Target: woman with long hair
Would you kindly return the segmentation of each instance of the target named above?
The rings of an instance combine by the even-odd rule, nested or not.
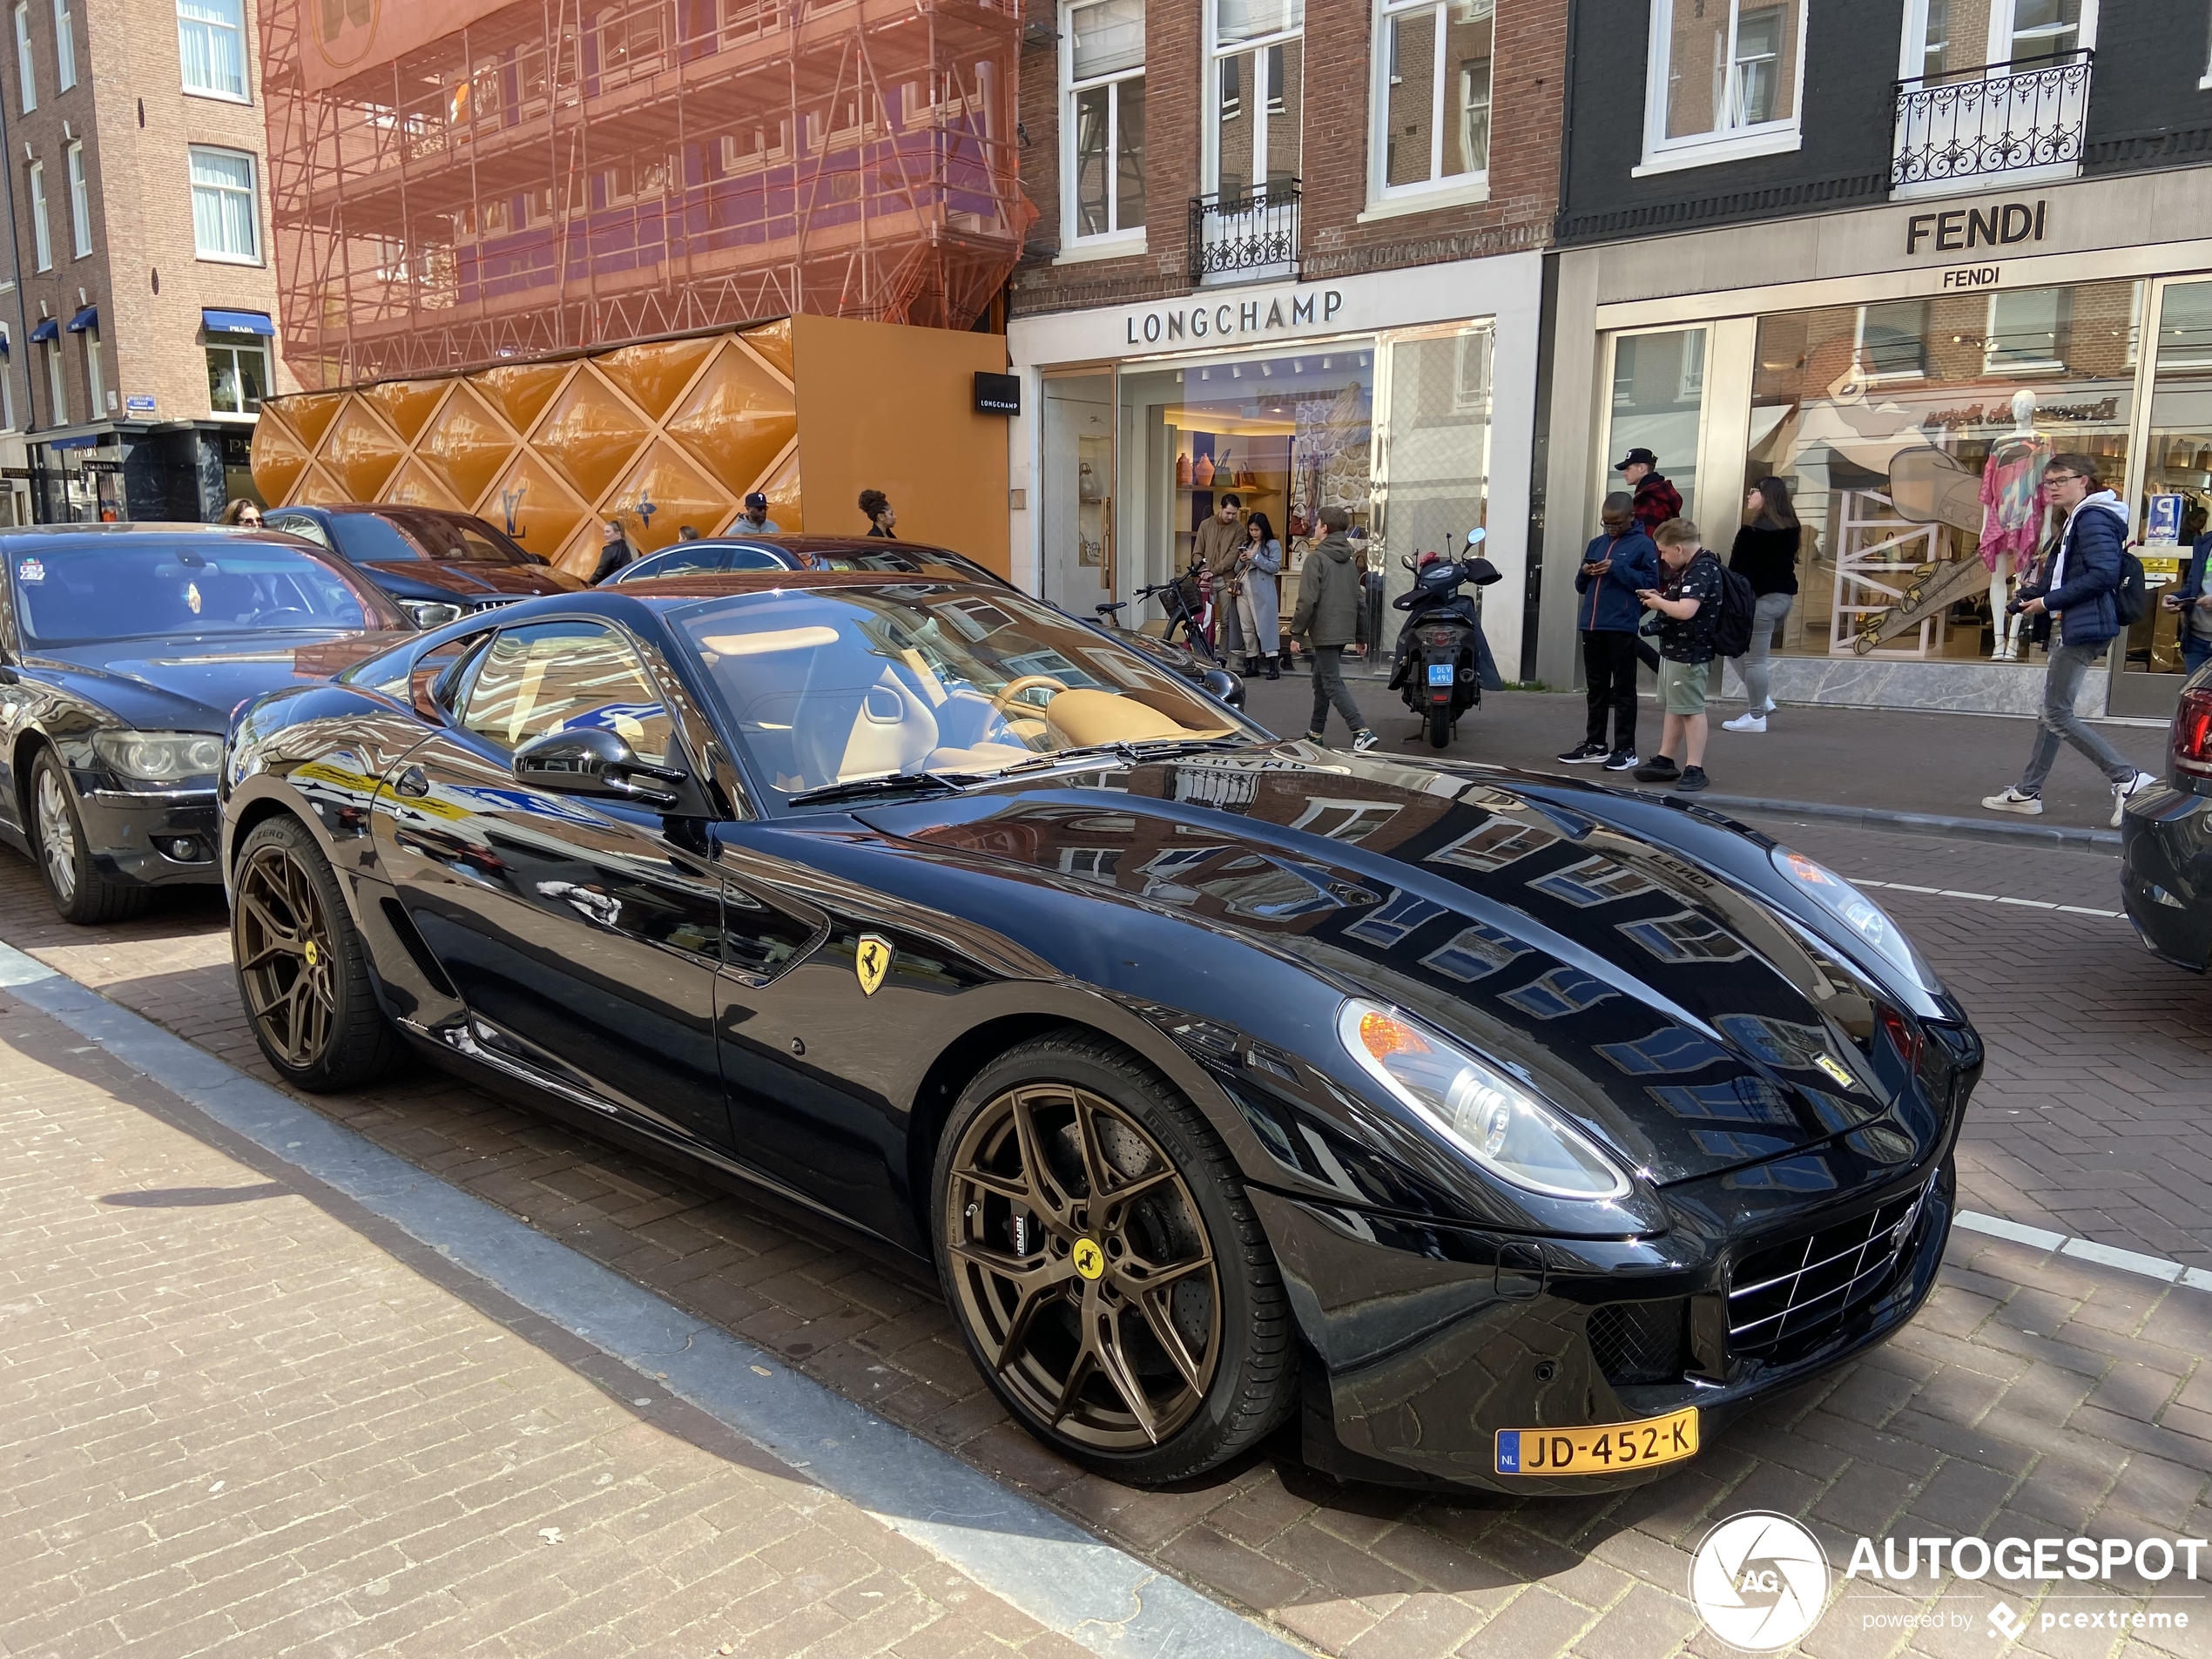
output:
[[[1797,563],[1804,534],[1785,481],[1771,475],[1760,479],[1745,495],[1743,509],[1748,521],[1737,531],[1728,567],[1747,579],[1756,597],[1750,647],[1736,663],[1748,691],[1746,713],[1723,723],[1724,731],[1764,733],[1768,714],[1776,708],[1770,694],[1774,637],[1790,611],[1797,591]]]
[[[253,528],[260,527],[262,521],[260,506],[248,497],[233,498],[225,509],[219,521],[222,524]]]
[[[1254,510],[1245,521],[1244,541],[1237,555],[1237,610],[1246,655],[1243,671],[1249,677],[1263,664],[1267,679],[1280,678],[1278,655],[1280,636],[1278,578],[1283,561],[1283,548],[1266,514]]]

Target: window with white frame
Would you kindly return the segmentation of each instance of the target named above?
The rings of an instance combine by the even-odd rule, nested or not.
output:
[[[31,210],[36,269],[43,272],[52,268],[53,256],[43,162],[32,162],[28,169],[28,190]]]
[[[75,85],[78,78],[73,22],[69,0],[53,0],[58,91],[68,91]]]
[[[19,0],[14,9],[14,29],[21,109],[27,114],[37,107],[36,83],[31,49],[30,0]]]
[[[49,382],[51,421],[55,425],[67,425],[71,421],[61,347],[57,338],[45,341],[44,349]]]
[[[247,98],[244,0],[177,0],[177,8],[182,87],[187,92],[244,100]]]
[[[1385,199],[1443,187],[1468,187],[1486,179],[1489,149],[1494,0],[1383,0],[1377,12],[1376,81],[1370,102],[1375,131],[1371,144],[1371,198]]]
[[[11,342],[8,329],[0,326],[0,429],[13,431],[17,429],[17,409],[13,395],[12,368],[10,364],[8,349]]]
[[[91,419],[98,420],[108,405],[100,338],[96,325],[81,331]]]
[[[256,334],[210,332],[206,339],[211,410],[217,415],[256,415],[267,391],[269,382],[267,350],[264,338]]]
[[[260,257],[253,158],[249,153],[192,145],[190,151],[192,212],[196,252],[201,259],[258,264]]]
[[[1906,0],[1902,76],[1934,84],[1979,78],[2008,65],[2027,72],[2076,59],[2081,51],[2094,46],[2098,0]]]
[[[1798,148],[1805,0],[1653,0],[1643,172]]]
[[[1144,223],[1145,46],[1144,0],[1095,0],[1064,8],[1062,63],[1063,94],[1063,240],[1071,244],[1141,236]]]
[[[69,144],[66,153],[71,205],[73,256],[80,258],[87,256],[92,252],[92,232],[89,190],[82,140]]]
[[[1205,165],[1208,182],[1224,199],[1244,196],[1255,186],[1295,181],[1300,175],[1303,0],[1211,0],[1208,7],[1210,118],[1207,122]]]

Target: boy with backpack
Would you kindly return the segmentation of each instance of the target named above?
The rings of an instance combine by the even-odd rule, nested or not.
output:
[[[1633,774],[1640,782],[1672,784],[1680,792],[1696,792],[1710,786],[1703,762],[1707,737],[1706,687],[1713,659],[1733,644],[1738,655],[1748,647],[1752,599],[1745,579],[1723,569],[1716,555],[1703,548],[1697,526],[1676,516],[1660,525],[1652,537],[1659,549],[1662,587],[1639,590],[1640,604],[1656,617],[1660,657],[1658,695],[1664,718],[1660,752]]]

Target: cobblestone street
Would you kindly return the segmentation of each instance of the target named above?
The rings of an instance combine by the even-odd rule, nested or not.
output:
[[[941,1653],[1062,1640],[676,1401],[635,1406],[590,1341],[520,1319],[481,1285],[211,1137],[192,1111],[33,1013],[10,1007],[7,1021],[4,1443],[15,1477],[0,1507],[0,1581],[33,1587],[0,1609],[0,1653],[240,1653],[314,1652],[583,1652]],[[2212,1291],[1961,1229],[1937,1296],[1903,1335],[1859,1364],[1732,1426],[1685,1473],[1611,1499],[1522,1504],[1341,1485],[1300,1470],[1287,1443],[1186,1488],[1143,1493],[1081,1474],[1015,1429],[979,1383],[926,1274],[831,1238],[754,1198],[711,1191],[428,1070],[409,1069],[372,1094],[307,1103],[357,1133],[791,1365],[1306,1649],[1345,1656],[1719,1654],[1684,1595],[1689,1551],[1721,1516],[1760,1508],[1807,1519],[1840,1569],[1861,1534],[2204,1536],[2212,1532]],[[1992,1049],[1960,1156],[1965,1210],[2192,1268],[2212,1265],[2211,1163],[2193,1129],[2212,1100],[2212,988],[2149,959],[2119,918],[2110,858],[1817,826],[1766,826],[1879,892],[1973,1011]],[[57,924],[22,860],[0,854],[0,938],[266,1081],[238,1008],[217,900],[172,896],[138,923],[90,932]],[[2036,1585],[1886,1586],[1850,1581],[1804,1649],[1815,1655],[1993,1653],[1986,1615],[2000,1598],[2032,1619],[2019,1644],[2033,1653],[2212,1653],[2212,1611],[2179,1629],[2041,1629]],[[1899,1614],[1959,1613],[1945,1629],[1899,1627]],[[2202,1610],[2178,1580],[2148,1606]],[[470,1590],[433,1564],[466,1561]]]

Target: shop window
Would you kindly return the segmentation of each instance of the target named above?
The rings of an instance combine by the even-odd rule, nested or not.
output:
[[[43,162],[32,162],[28,168],[28,189],[30,201],[36,268],[43,272],[51,269],[53,265],[52,246]]]
[[[2212,280],[2169,283],[2159,300],[2149,421],[2141,494],[2135,504],[2144,543],[2140,550],[2149,581],[2169,590],[2186,575],[2192,543],[2212,527]],[[2156,607],[2132,626],[2123,658],[2124,678],[2115,685],[2115,711],[2157,716],[2169,711],[2175,686],[2187,667],[2182,644],[2212,640],[2212,610],[2191,606],[2183,613]],[[2132,675],[2163,676],[2163,697],[2141,705],[2116,694],[2136,685]]]
[[[1211,184],[1225,202],[1245,196],[1256,186],[1291,183],[1300,177],[1304,0],[1211,0],[1209,22],[1213,105],[1207,130],[1207,164]]]
[[[1602,463],[1601,496],[1622,487],[1619,474],[1611,469],[1631,448],[1649,448],[1658,458],[1658,471],[1671,482],[1683,496],[1684,515],[1695,518],[1697,508],[1696,491],[1703,414],[1707,331],[1700,328],[1620,336],[1615,342],[1608,436]]]
[[[257,415],[268,389],[268,356],[261,337],[250,334],[227,334],[211,332],[207,336],[206,353],[211,411],[219,415]]]
[[[32,55],[29,0],[19,0],[14,9],[14,30],[21,109],[26,115],[37,108],[36,81]]]
[[[1991,373],[2061,374],[2065,369],[2073,291],[2064,288],[2043,288],[2000,293],[1989,296],[1985,347],[1986,368]]]
[[[1804,0],[1653,0],[1643,162],[1638,174],[1799,148],[1799,94],[1803,80]]]
[[[1377,200],[1441,187],[1477,185],[1487,177],[1494,0],[1383,0],[1377,15],[1376,84],[1373,90],[1371,196]]]
[[[243,0],[176,0],[182,85],[184,91],[241,100],[247,99]]]
[[[1144,226],[1145,96],[1144,0],[1093,0],[1093,3],[1068,6],[1063,14],[1063,240],[1072,244],[1138,237]]]
[[[74,257],[82,258],[89,255],[92,249],[91,215],[83,144],[81,140],[72,142],[67,146],[66,158],[71,203],[72,249]]]
[[[192,209],[196,252],[200,259],[243,263],[259,263],[258,216],[253,157],[248,153],[192,145],[190,153]]]

